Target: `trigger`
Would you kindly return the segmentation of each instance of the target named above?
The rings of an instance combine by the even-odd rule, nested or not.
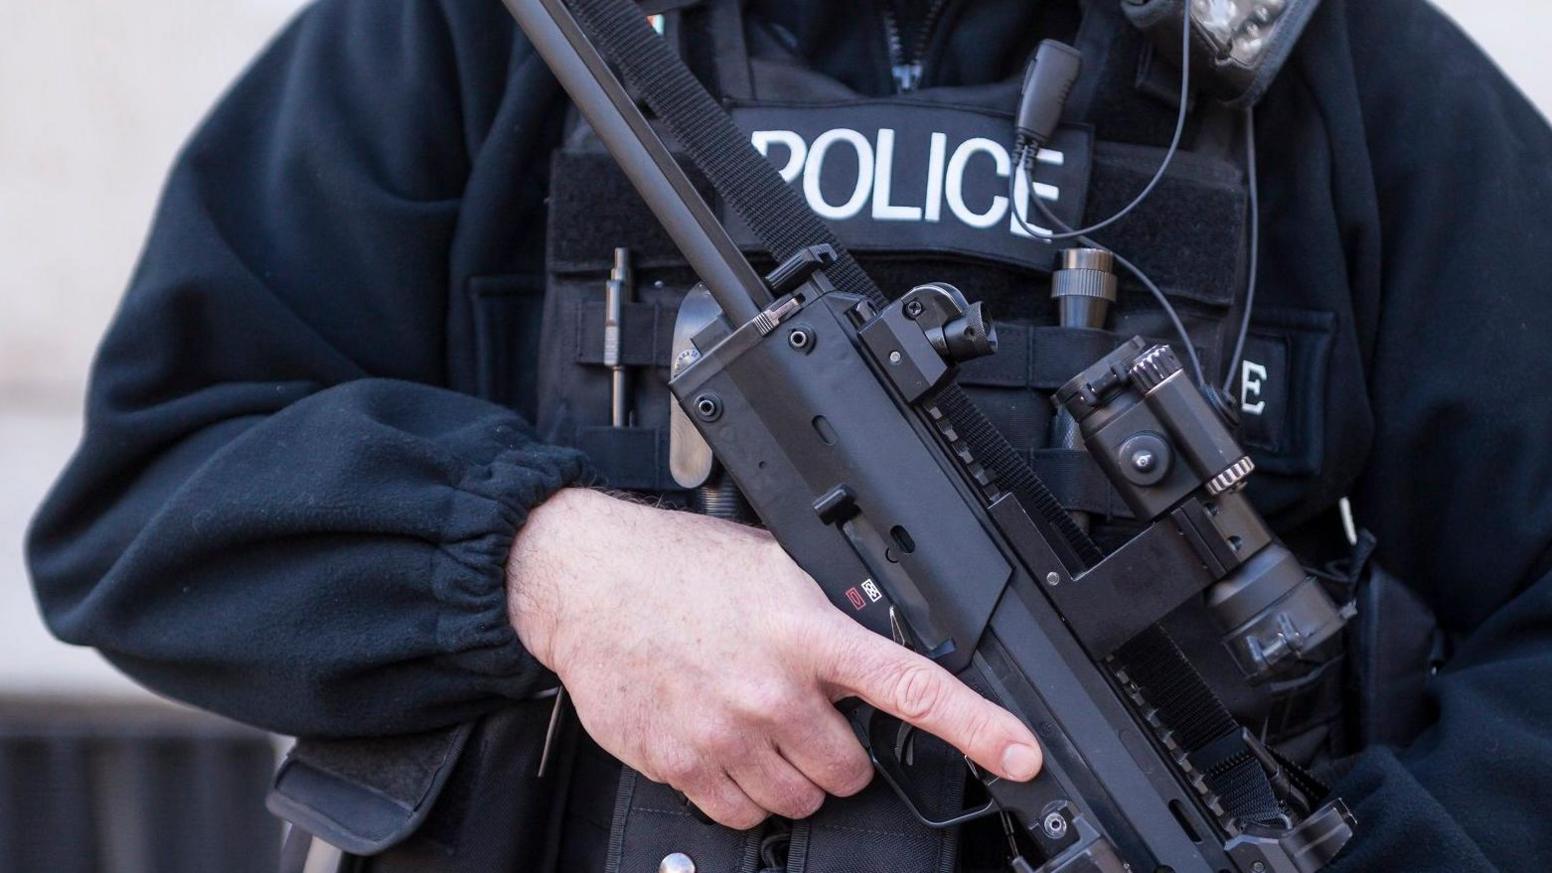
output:
[[[858,698],[846,698],[834,703],[835,707],[847,720],[861,745],[872,754],[872,723],[877,711],[870,705]]]
[[[907,766],[914,766],[915,740],[917,730],[914,726],[902,722],[897,732],[894,748],[895,760]]]

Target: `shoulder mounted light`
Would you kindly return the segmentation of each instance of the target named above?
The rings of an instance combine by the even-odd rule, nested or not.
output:
[[[1208,72],[1208,89],[1230,108],[1249,108],[1261,99],[1289,56],[1321,0],[1124,0],[1123,8],[1133,24],[1151,37],[1157,50],[1172,60],[1179,61],[1181,20],[1189,1],[1193,27],[1192,58],[1196,70]]]

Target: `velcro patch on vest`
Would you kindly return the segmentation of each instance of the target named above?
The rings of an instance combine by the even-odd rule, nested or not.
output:
[[[555,274],[607,272],[612,264],[612,253],[616,247],[630,248],[636,269],[684,264],[684,258],[668,234],[643,201],[612,156],[600,150],[562,149],[552,155],[548,211],[548,267]],[[702,198],[711,199],[714,193],[702,174],[692,165],[682,160],[683,169]]]
[[[869,101],[864,103],[793,107],[770,105],[736,107],[732,114],[758,151],[765,155],[849,249],[860,252],[951,253],[1047,271],[1051,268],[1054,246],[1037,238],[1050,229],[1031,199],[1038,196],[1057,217],[1071,225],[1081,220],[1089,187],[1093,147],[1091,130],[1064,126],[1037,157],[1033,187],[1012,150],[1013,122],[1006,114],[910,101]],[[742,246],[756,242],[742,222],[729,215],[729,230]]]
[[[1322,469],[1326,384],[1336,319],[1331,313],[1298,309],[1259,307],[1231,390],[1237,402],[1242,437],[1263,472],[1290,475],[1315,475]]]

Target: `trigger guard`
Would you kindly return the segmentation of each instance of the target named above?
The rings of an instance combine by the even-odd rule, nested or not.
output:
[[[946,819],[933,818],[924,813],[907,787],[908,779],[900,759],[907,750],[918,729],[907,723],[893,719],[898,726],[893,744],[876,742],[874,732],[878,725],[878,710],[862,701],[847,701],[839,706],[846,715],[868,755],[875,769],[905,806],[914,818],[926,827],[941,830],[997,814],[999,810],[995,800],[989,798],[984,805],[964,810]],[[881,746],[885,751],[884,755],[879,754]]]

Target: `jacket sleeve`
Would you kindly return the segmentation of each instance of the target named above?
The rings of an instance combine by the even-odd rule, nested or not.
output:
[[[1381,563],[1419,589],[1457,643],[1453,657],[1429,683],[1437,721],[1410,748],[1372,750],[1362,755],[1341,789],[1356,805],[1361,830],[1339,870],[1461,871],[1540,869],[1552,862],[1552,830],[1546,818],[1552,773],[1552,356],[1552,132],[1538,113],[1443,15],[1419,0],[1349,1],[1358,83],[1379,203],[1384,287],[1368,385],[1376,426],[1375,446],[1354,499],[1360,522],[1379,534]]]
[[[88,396],[84,438],[29,532],[29,560],[41,609],[58,637],[98,648],[115,665],[153,690],[265,728],[296,735],[370,735],[426,730],[458,721],[535,691],[544,672],[521,647],[507,620],[503,569],[509,545],[529,508],[585,474],[580,455],[537,442],[528,424],[504,408],[442,388],[449,259],[476,119],[465,118],[449,23],[438,3],[327,0],[303,13],[256,62],[191,139],[172,171],[140,265],[99,352]]]

